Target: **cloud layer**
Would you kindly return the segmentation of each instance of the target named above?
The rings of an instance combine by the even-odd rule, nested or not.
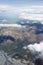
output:
[[[6,5],[0,5],[0,14],[2,14],[7,17],[8,16],[12,17],[12,18],[16,17],[20,19],[24,19],[33,20],[38,20],[42,22],[43,24],[43,6],[35,6],[23,7],[19,8],[21,7],[17,7]]]

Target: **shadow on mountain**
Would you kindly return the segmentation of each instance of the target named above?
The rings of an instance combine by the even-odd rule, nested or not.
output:
[[[0,38],[0,43],[3,43],[5,41],[10,40],[14,42],[15,40],[13,37],[9,36],[1,35]]]

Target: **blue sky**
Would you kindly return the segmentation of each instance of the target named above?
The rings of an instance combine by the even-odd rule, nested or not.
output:
[[[43,0],[0,0],[0,4],[4,4],[8,5],[19,6],[23,7],[33,5],[43,5]]]
[[[13,23],[19,20],[19,19],[23,19],[34,20],[40,20],[43,24],[43,0],[0,0],[0,22],[6,23],[4,22],[8,23],[11,22],[9,23]]]

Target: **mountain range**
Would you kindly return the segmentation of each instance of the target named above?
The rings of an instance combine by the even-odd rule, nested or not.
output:
[[[20,27],[0,27],[0,49],[3,49],[6,53],[7,51],[8,55],[12,55],[11,56],[16,58],[17,55],[17,58],[23,58],[27,59],[24,57],[26,52],[23,50],[23,46],[30,44],[37,43],[35,42],[40,43],[38,42],[43,41],[43,24],[39,23],[30,23],[32,24],[29,23],[27,24],[22,24],[24,25],[20,24],[22,26]],[[27,53],[26,55],[28,55]],[[24,27],[23,28],[23,26],[24,26]],[[28,57],[27,56],[27,58],[28,58]]]

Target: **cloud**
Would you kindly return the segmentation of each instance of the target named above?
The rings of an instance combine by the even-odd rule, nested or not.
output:
[[[19,18],[24,19],[32,20],[36,20],[43,21],[43,14],[31,14],[25,13],[21,13],[19,17]]]
[[[23,7],[16,7],[8,5],[0,5],[0,11],[6,12],[10,12],[8,13],[12,12],[12,15],[14,13],[18,13],[23,14],[21,13],[32,14],[38,14],[39,12],[39,14],[43,13],[43,6],[35,6]]]
[[[20,19],[24,19],[33,20],[38,20],[42,22],[43,24],[43,6],[34,6],[22,7],[16,7],[8,5],[0,5],[0,15],[2,12],[3,16],[9,16],[14,17],[14,16]]]
[[[26,8],[25,7],[24,12],[22,12],[19,16],[20,19],[24,19],[33,20],[38,20],[42,22],[43,24],[43,6],[30,6]]]
[[[23,27],[24,27],[24,26],[17,24],[0,24],[0,27],[21,27],[19,28]]]
[[[0,11],[10,13],[14,14],[15,13],[21,12],[23,10],[21,8],[8,5],[0,5]]]
[[[30,44],[26,46],[22,47],[25,49],[28,49],[33,57],[33,59],[38,59],[39,58],[43,59],[43,41],[39,43]]]
[[[43,42],[38,43],[40,44],[36,43],[32,44],[34,45],[31,44],[27,46],[29,50],[30,48],[30,51],[39,52],[43,52]]]
[[[34,13],[38,14],[39,12],[39,14],[43,13],[43,6],[30,6],[25,8],[25,13],[27,10],[27,13],[36,14]]]

